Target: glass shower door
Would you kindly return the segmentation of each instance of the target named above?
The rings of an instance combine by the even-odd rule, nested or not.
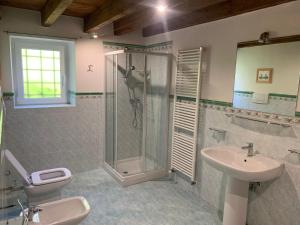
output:
[[[168,145],[168,125],[169,101],[168,64],[169,56],[164,55],[147,54],[146,67],[147,80],[146,91],[146,112],[145,147],[145,168],[147,171],[155,169],[162,169],[167,168],[167,153],[166,149]]]
[[[143,119],[144,97],[144,70],[145,65],[144,60],[144,54],[136,53],[124,53],[118,54],[117,63],[116,90],[116,136],[117,142],[116,169],[122,176],[131,175],[143,172],[143,160],[142,156],[143,146],[143,134],[144,126]]]

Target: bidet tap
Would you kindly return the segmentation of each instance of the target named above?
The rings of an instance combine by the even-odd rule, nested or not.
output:
[[[240,148],[248,150],[247,156],[250,157],[254,156],[255,154],[254,155],[254,150],[253,145],[254,147],[253,143],[246,143],[249,145],[245,146],[243,146]]]
[[[37,222],[37,223],[40,221],[35,221],[34,216],[39,212],[43,210],[38,206],[32,205],[34,206],[29,206],[27,214],[28,221]]]

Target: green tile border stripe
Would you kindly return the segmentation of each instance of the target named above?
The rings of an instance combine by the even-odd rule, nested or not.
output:
[[[3,92],[3,97],[10,97],[14,96],[14,93],[12,92]]]
[[[152,44],[145,46],[147,48],[151,48],[155,47],[164,46],[172,45],[173,43],[173,41],[167,41],[165,42],[164,42]]]
[[[202,99],[200,99],[200,101],[201,103],[215,105],[228,107],[232,107],[233,104],[229,102],[225,102],[216,100]],[[195,101],[197,100],[194,98],[182,96],[178,96],[176,97],[180,100]],[[174,98],[174,95],[169,95],[170,98]]]
[[[147,49],[155,47],[171,45],[173,42],[174,41],[169,41],[158,43],[147,45],[139,45],[133,44],[121,43],[115,42],[103,41],[103,45],[117,46],[121,47],[134,48]]]
[[[76,92],[77,97],[78,96],[87,95],[103,95],[103,93],[101,92]]]
[[[177,98],[178,100],[191,101],[195,102],[196,100],[196,98],[189,97],[183,96],[177,96]]]
[[[247,94],[252,94],[255,92],[247,91],[243,91],[235,90],[234,93]]]
[[[103,92],[79,92],[69,91],[69,94],[78,96],[89,95],[103,95]]]
[[[300,112],[297,112],[296,110],[295,115],[296,117],[300,117]]]
[[[218,101],[216,100],[202,99],[199,101],[205,104],[210,104],[215,105],[228,107],[232,107],[232,103],[228,102]]]
[[[296,99],[297,97],[297,95],[291,95],[276,93],[269,93],[269,97],[278,97],[289,98]],[[255,92],[247,91],[241,91],[238,90],[234,91],[234,93],[245,94],[252,94]]]
[[[107,41],[103,41],[103,45],[117,46],[121,47],[136,48],[141,48],[143,49],[147,46],[142,45],[130,44],[125,43],[111,42]]]
[[[269,96],[276,97],[291,98],[296,99],[297,97],[297,95],[289,95],[285,94],[273,93],[269,93]]]

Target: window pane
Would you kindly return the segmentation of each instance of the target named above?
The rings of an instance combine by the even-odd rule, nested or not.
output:
[[[61,84],[60,83],[56,83],[55,86],[55,94],[60,95],[61,95]]]
[[[53,70],[54,68],[54,59],[50,58],[42,58],[42,69],[45,70]]]
[[[42,98],[42,85],[39,83],[28,83],[28,96],[29,94],[28,98]]]
[[[44,57],[48,57],[53,58],[54,56],[54,52],[49,50],[42,50],[41,52],[41,56]]]
[[[31,49],[27,49],[27,55],[30,56],[35,56],[40,57],[41,51],[39,50]]]
[[[53,68],[56,70],[60,70],[60,59],[55,59],[54,62],[55,67]]]
[[[22,56],[26,55],[26,49],[21,49],[22,53]]]
[[[44,83],[43,86],[43,97],[53,97],[51,98],[55,97],[55,87],[54,83]]]
[[[61,92],[62,94],[61,85],[61,74],[60,67],[61,63],[60,58],[60,51],[43,50],[27,49],[22,49],[22,58],[23,80],[24,94],[24,98],[61,98]]]
[[[42,81],[41,78],[41,71],[35,70],[28,70],[27,75],[28,73],[28,82],[30,83],[34,82],[32,83],[40,83]]]
[[[22,65],[23,69],[27,69],[27,58],[28,57],[24,56],[22,58]]]
[[[42,74],[43,82],[49,82],[53,83],[55,82],[54,78],[55,80],[55,72],[51,71],[43,71]]]
[[[58,51],[54,51],[54,57],[59,58],[60,58],[60,52]]]
[[[28,68],[26,69],[39,69],[37,70],[41,69],[41,61],[39,57],[27,57],[27,64]]]
[[[61,81],[61,73],[56,71],[55,74],[55,82],[60,83]]]
[[[26,83],[24,83],[24,98],[28,98],[28,93],[29,95],[28,90],[28,84]]]
[[[28,76],[27,75],[27,70],[23,70],[23,82],[26,83],[27,81]]]

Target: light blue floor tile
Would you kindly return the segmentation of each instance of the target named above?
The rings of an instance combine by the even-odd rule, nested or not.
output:
[[[88,201],[91,207],[91,212],[87,218],[82,222],[82,225],[221,225],[220,219],[218,218],[216,210],[207,203],[192,193],[187,192],[171,181],[152,181],[139,184],[124,188],[119,185],[113,178],[102,169],[98,169],[91,171],[82,173],[75,175],[72,183],[63,190],[63,197],[74,196],[80,195],[85,197]]]

